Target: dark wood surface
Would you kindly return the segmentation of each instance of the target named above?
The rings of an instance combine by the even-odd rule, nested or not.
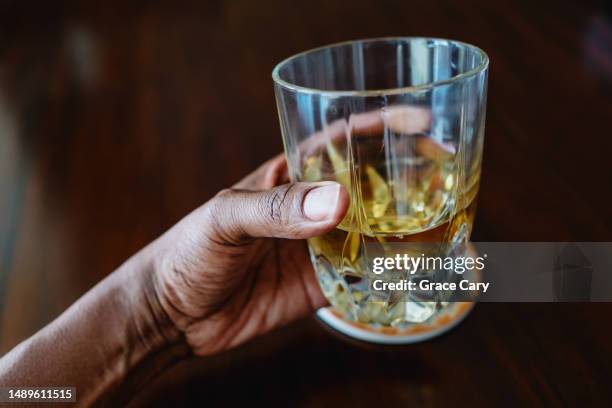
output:
[[[2,1],[0,14],[0,352],[5,352],[40,328],[125,259],[194,208],[282,149],[270,74],[275,63],[293,53],[319,45],[349,39],[391,35],[420,35],[453,38],[475,43],[487,51],[491,59],[484,167],[474,239],[479,240],[516,241],[612,241],[612,21],[603,2],[521,1],[250,1],[103,1]],[[230,352],[209,359],[188,361],[165,373],[155,384],[137,395],[134,405],[176,406],[266,403],[283,406],[490,405],[610,405],[612,401],[612,304],[480,304],[462,326],[433,341],[393,349],[351,344],[329,333],[313,320],[301,321]]]

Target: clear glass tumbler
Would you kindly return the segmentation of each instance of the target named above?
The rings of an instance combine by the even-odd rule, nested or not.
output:
[[[374,300],[368,288],[371,277],[365,254],[368,243],[404,242],[451,243],[468,241],[471,232],[480,177],[484,130],[488,64],[488,56],[477,47],[457,41],[431,38],[382,38],[341,43],[315,49],[290,57],[276,66],[273,73],[278,109],[290,176],[293,181],[313,181],[332,180],[343,184],[350,194],[351,202],[347,215],[336,229],[322,236],[308,240],[312,261],[324,294],[333,306],[347,319],[373,325],[401,327],[430,319],[446,305],[434,302],[398,298],[397,294]]]

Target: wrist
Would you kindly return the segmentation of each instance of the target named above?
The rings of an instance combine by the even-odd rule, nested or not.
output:
[[[157,352],[163,349],[185,343],[183,332],[177,326],[168,311],[165,299],[164,281],[161,258],[154,248],[148,247],[129,261],[137,264],[126,268],[125,272],[128,282],[122,286],[128,292],[124,295],[131,300],[130,308],[134,315],[135,332],[148,353]]]
[[[147,247],[126,262],[102,283],[104,295],[99,297],[108,300],[113,306],[104,309],[114,311],[116,323],[104,328],[115,332],[115,346],[110,346],[109,350],[115,349],[120,352],[120,361],[107,361],[107,371],[114,372],[120,377],[113,380],[116,390],[108,397],[116,402],[128,399],[134,389],[138,389],[153,379],[156,375],[177,362],[190,356],[191,352],[182,333],[165,312],[159,295],[160,277],[155,261],[156,257],[153,248]]]

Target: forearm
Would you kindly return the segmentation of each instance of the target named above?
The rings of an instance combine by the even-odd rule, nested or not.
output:
[[[78,405],[122,400],[124,392],[144,384],[158,373],[188,353],[188,348],[178,331],[162,312],[156,294],[155,265],[152,248],[143,250],[92,289],[54,321],[10,352],[0,360],[0,385],[5,386],[76,386]]]

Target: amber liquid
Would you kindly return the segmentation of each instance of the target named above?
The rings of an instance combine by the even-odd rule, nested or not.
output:
[[[399,326],[427,320],[441,307],[431,302],[406,301],[396,294],[385,299],[372,298],[368,284],[372,276],[367,259],[368,244],[383,245],[388,242],[419,242],[444,243],[464,241],[469,238],[473,222],[478,185],[478,175],[472,175],[468,186],[464,185],[459,158],[428,139],[408,139],[402,153],[390,158],[380,148],[380,139],[369,137],[353,140],[352,146],[336,146],[330,143],[325,151],[305,160],[304,179],[322,179],[321,169],[329,168],[332,178],[344,185],[350,193],[351,203],[346,216],[336,229],[326,234],[307,240],[322,290],[332,305],[350,318],[364,323]]]

